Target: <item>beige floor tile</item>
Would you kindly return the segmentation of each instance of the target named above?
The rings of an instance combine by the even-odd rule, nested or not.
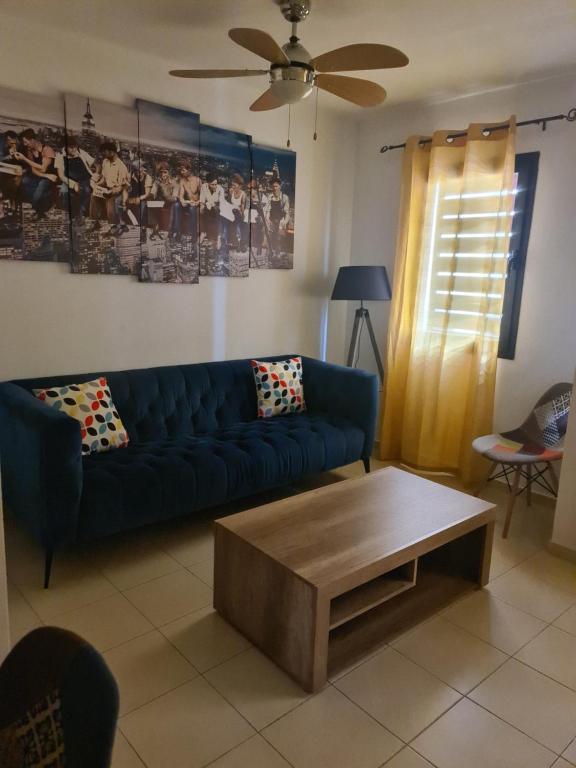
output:
[[[576,690],[576,637],[557,628],[550,626],[516,654],[517,658],[560,683]]]
[[[210,764],[210,768],[290,768],[290,766],[278,752],[258,734],[239,746],[233,749],[225,755]]]
[[[460,692],[467,693],[505,661],[507,657],[502,652],[473,636],[451,623],[441,618],[435,618],[398,639],[392,644],[397,650]]]
[[[16,585],[27,584],[33,584],[37,581],[42,582],[44,569],[45,553],[37,543],[21,528],[17,527],[13,521],[9,522],[6,518],[5,544],[6,554],[6,567],[9,580]]]
[[[554,626],[564,630],[576,636],[576,606],[574,606],[560,616],[554,622]]]
[[[432,764],[425,759],[409,747],[406,747],[382,767],[384,768],[433,768]]]
[[[9,616],[10,638],[11,644],[15,645],[18,641],[32,630],[42,626],[42,622],[30,606],[21,593],[14,585],[8,583],[8,604]]]
[[[95,570],[88,567],[79,559],[60,559],[56,555],[49,589],[44,589],[41,574],[36,574],[35,581],[20,585],[20,590],[41,619],[46,622],[50,622],[54,617],[100,600],[117,593],[116,588],[102,575]]]
[[[408,742],[429,725],[458,700],[460,696],[457,692],[420,667],[404,657],[392,648],[388,648],[336,682],[335,686],[402,740]]]
[[[212,607],[207,607],[161,627],[161,631],[174,646],[202,673],[230,659],[250,647],[250,643],[230,625],[220,617]]]
[[[390,645],[386,642],[382,641],[381,643],[376,642],[370,646],[370,651],[352,658],[351,661],[340,666],[337,671],[333,671],[328,678],[329,682],[334,683],[342,678],[363,664],[379,654]]]
[[[502,651],[509,654],[513,654],[546,627],[545,622],[510,605],[500,600],[485,590],[481,590],[450,607],[441,614],[443,618],[448,620]]]
[[[439,768],[548,768],[555,758],[554,754],[514,728],[467,699],[463,699],[445,714],[414,741],[412,747]]]
[[[489,583],[486,589],[501,600],[513,606],[547,622],[553,621],[570,606],[574,603],[574,596],[536,577],[530,572],[523,569],[521,564]]]
[[[152,543],[160,547],[181,564],[187,567],[196,563],[203,562],[213,558],[214,547],[213,526],[211,522],[193,523],[187,522],[181,523],[176,521],[169,526],[152,534]]]
[[[181,569],[182,565],[171,557],[167,553],[143,540],[141,535],[136,532],[110,542],[105,542],[93,548],[87,555],[95,567],[101,571],[119,590],[125,590]]]
[[[304,701],[309,696],[303,690],[272,662],[255,649],[249,649],[206,673],[206,678],[256,729],[260,730]]]
[[[207,585],[212,588],[214,584],[214,562],[212,558],[210,560],[195,564],[188,567],[188,570],[203,581]]]
[[[212,590],[205,584],[186,570],[179,570],[174,573],[164,576],[125,591],[125,595],[155,626],[161,626],[208,605],[212,604]]]
[[[555,556],[546,551],[542,551],[525,561],[521,566],[522,570],[532,574],[536,577],[555,587],[571,594],[576,595],[576,564]]]
[[[495,532],[490,575],[492,579],[501,574],[522,563],[539,552],[545,544],[545,540],[535,540],[531,537],[519,536],[511,533],[507,539],[502,539],[502,527],[497,525]]]
[[[251,737],[255,731],[203,678],[199,677],[156,699],[149,704],[122,718],[120,722],[121,729],[143,760],[148,768],[201,768]]]
[[[120,715],[127,713],[191,679],[197,676],[197,672],[158,631],[153,631],[106,652],[104,657],[116,679],[120,690]]]
[[[332,768],[339,765],[348,768],[377,768],[402,747],[402,743],[334,688],[330,686],[320,693],[264,730],[263,735],[295,768]]]
[[[118,593],[91,604],[58,616],[51,623],[79,634],[102,652],[153,630],[153,626],[122,594]]]
[[[145,768],[142,762],[120,730],[117,730],[112,757],[111,768]]]
[[[492,581],[510,570],[519,563],[515,562],[511,563],[495,549],[493,549],[491,560],[489,575],[489,580]]]
[[[576,764],[576,740],[575,738],[568,747],[563,753],[562,755],[564,759],[572,763]]]
[[[468,695],[476,702],[556,753],[561,753],[576,735],[576,693],[525,665],[515,660],[511,659]]]
[[[560,756],[557,761],[554,762],[552,768],[573,768],[573,764],[568,762]]]

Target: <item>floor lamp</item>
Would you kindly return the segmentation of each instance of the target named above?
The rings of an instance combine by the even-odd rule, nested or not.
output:
[[[348,366],[355,367],[355,362],[362,324],[366,324],[369,334],[379,373],[382,383],[384,375],[383,367],[368,309],[363,306],[363,301],[386,301],[391,299],[391,290],[385,266],[348,266],[340,268],[336,279],[331,298],[333,300],[360,300],[360,307],[356,309],[347,362]]]

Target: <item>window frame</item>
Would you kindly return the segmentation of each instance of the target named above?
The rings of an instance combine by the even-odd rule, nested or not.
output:
[[[523,288],[527,254],[533,214],[539,165],[540,152],[528,152],[515,155],[515,171],[517,175],[517,191],[514,204],[513,233],[510,239],[509,256],[507,267],[507,277],[504,295],[499,341],[498,358],[502,359],[513,360],[515,355]]]

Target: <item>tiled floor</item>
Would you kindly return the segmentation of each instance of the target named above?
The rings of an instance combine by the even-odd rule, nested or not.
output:
[[[471,594],[394,641],[330,683],[321,693],[310,697],[215,614],[211,606],[213,545],[210,524],[177,523],[120,537],[56,559],[51,590],[41,589],[42,556],[27,537],[7,520],[7,537],[11,622],[14,641],[41,623],[63,626],[83,635],[103,653],[121,688],[121,710],[112,768],[290,768],[431,768],[568,768],[576,765],[576,566],[553,557],[545,550],[552,519],[551,506],[536,496],[531,510],[519,503],[508,542],[501,539],[502,517],[500,510],[490,583],[485,590]],[[312,481],[317,486],[363,472],[360,463]],[[504,490],[493,485],[488,491],[494,502],[504,502]]]

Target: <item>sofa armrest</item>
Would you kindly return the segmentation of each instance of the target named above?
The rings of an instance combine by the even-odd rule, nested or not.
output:
[[[365,437],[362,459],[370,458],[374,442],[378,404],[378,379],[376,375],[361,370],[323,362],[313,358],[303,357],[303,378],[304,396],[307,408],[312,411],[319,411],[344,417],[363,430]]]
[[[12,383],[0,384],[0,462],[4,500],[11,514],[22,522],[43,546],[51,549],[76,537],[79,502],[82,488],[82,455],[80,425],[78,421],[42,402],[25,389]]]

